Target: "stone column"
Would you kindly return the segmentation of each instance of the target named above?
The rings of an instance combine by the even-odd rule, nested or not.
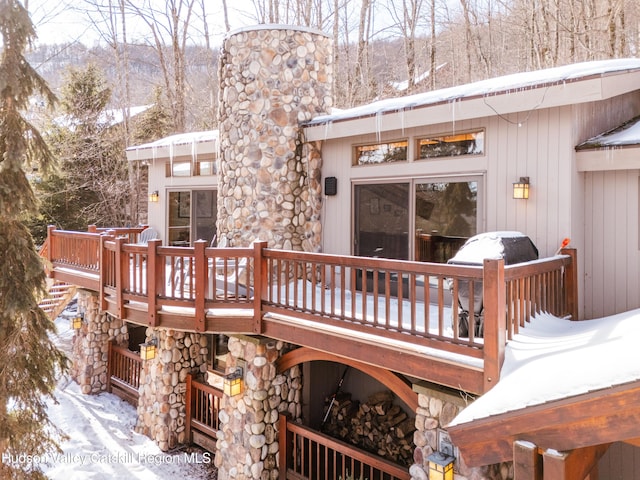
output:
[[[279,478],[277,459],[279,448],[277,426],[280,413],[287,412],[294,421],[301,419],[302,376],[299,366],[292,367],[289,371],[283,374],[276,374],[275,362],[285,352],[287,345],[278,341],[261,337],[231,336],[229,340],[228,368],[232,370],[238,365],[244,365],[244,378],[245,388],[243,394],[233,397],[223,396],[219,413],[220,427],[216,448],[215,463],[218,469],[218,480],[246,480],[250,479],[275,480]]]
[[[186,378],[188,373],[206,372],[207,341],[205,335],[172,330],[148,328],[146,334],[146,341],[156,340],[158,345],[155,359],[143,361],[141,370],[136,431],[149,437],[157,443],[161,450],[166,451],[186,441],[185,423],[186,419]]]
[[[236,31],[228,36],[223,45],[220,60],[220,107],[219,118],[220,146],[218,220],[218,238],[230,246],[247,246],[256,239],[267,241],[269,247],[308,251],[320,251],[320,219],[322,192],[320,177],[321,159],[318,145],[303,147],[299,124],[327,112],[332,104],[332,47],[330,38],[321,32],[309,28],[277,25],[262,25]]]
[[[123,321],[100,310],[98,293],[86,290],[78,290],[78,312],[84,315],[82,328],[76,331],[72,343],[72,363],[70,371],[70,375],[80,386],[82,393],[87,394],[96,394],[107,390],[107,380],[108,343],[112,340],[120,344],[128,341],[128,333],[127,328]]]
[[[416,413],[414,440],[416,448],[414,452],[414,463],[409,470],[412,480],[428,480],[428,463],[427,458],[430,454],[438,449],[438,436],[446,433],[445,426],[453,420],[461,410],[466,407],[466,403],[459,393],[450,393],[445,390],[431,388],[425,384],[419,383],[413,387],[418,394],[419,407]],[[512,463],[505,463],[479,468],[470,468],[465,465],[463,458],[457,458],[455,466],[456,479],[463,480],[513,480],[513,468]],[[458,456],[457,450],[455,450],[455,456]]]

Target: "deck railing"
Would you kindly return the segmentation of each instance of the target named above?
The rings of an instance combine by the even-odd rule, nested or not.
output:
[[[112,340],[108,344],[108,356],[107,391],[115,393],[135,405],[137,405],[138,392],[140,384],[140,376],[142,361],[139,353],[133,352],[124,347],[116,345]]]
[[[523,328],[535,313],[544,312],[577,320],[577,283],[575,249],[566,249],[554,257],[508,266],[501,260],[485,260],[483,266],[465,266],[267,249],[264,241],[245,248],[208,248],[205,241],[196,241],[193,247],[168,247],[153,239],[146,245],[128,244],[128,237],[116,237],[107,234],[68,232],[49,229],[49,256],[55,277],[100,292],[104,306],[123,319],[147,325],[227,333],[262,333],[266,313],[318,322],[318,328],[334,328],[349,332],[378,335],[382,339],[409,343],[468,358],[483,367],[486,389],[498,378],[507,340]],[[470,328],[466,336],[460,331],[459,321],[464,303],[461,291],[466,293]],[[228,316],[226,325],[216,324],[216,312],[228,312],[240,309],[244,310],[244,322]],[[483,337],[476,333],[474,321],[481,312],[483,320]]]
[[[411,476],[406,468],[367,453],[348,444],[301,425],[288,421],[287,415],[279,415],[279,429],[280,435],[279,450],[280,480],[300,480],[304,479],[323,480],[331,480],[351,478],[365,478],[371,480],[409,480]]]
[[[185,422],[187,440],[192,441],[194,433],[198,433],[209,439],[210,442],[215,443],[219,426],[218,414],[220,410],[220,403],[223,393],[221,390],[196,380],[188,373],[186,381],[186,393],[187,391]]]

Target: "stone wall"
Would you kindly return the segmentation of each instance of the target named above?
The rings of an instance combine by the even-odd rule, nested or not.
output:
[[[414,389],[418,394],[419,407],[416,413],[416,430],[414,434],[414,442],[416,446],[414,454],[414,463],[409,470],[412,480],[428,480],[428,463],[427,458],[430,454],[438,449],[439,436],[446,435],[445,426],[452,421],[459,412],[466,407],[467,403],[461,394],[436,387],[425,382],[414,384]],[[513,463],[506,463],[479,468],[470,468],[465,465],[463,458],[457,458],[455,465],[456,480],[513,480]],[[459,456],[456,449],[455,456]]]
[[[87,394],[96,394],[107,390],[107,380],[108,344],[113,339],[117,344],[125,343],[128,339],[127,328],[123,321],[100,310],[98,293],[85,290],[78,290],[78,312],[83,314],[84,318],[82,328],[75,332],[72,345],[72,363],[70,371],[71,376],[80,386],[82,393]]]
[[[223,44],[219,63],[220,101],[219,121],[220,145],[218,220],[217,227],[219,242],[232,246],[247,246],[256,239],[267,241],[269,247],[318,252],[321,244],[320,219],[322,197],[319,146],[303,147],[299,124],[329,111],[332,104],[333,52],[330,38],[321,32],[301,27],[262,25],[230,34]]]
[[[294,366],[287,372],[277,375],[275,361],[287,350],[287,345],[281,342],[260,337],[232,336],[229,340],[228,368],[232,370],[238,365],[243,365],[245,388],[243,394],[233,397],[223,396],[219,415],[220,425],[217,443],[215,463],[218,468],[218,480],[224,480],[232,478],[236,480],[277,480],[279,473],[277,461],[279,448],[277,427],[280,413],[287,412],[293,422],[301,419],[302,376],[300,366]]]
[[[188,373],[207,372],[207,345],[206,336],[198,333],[187,333],[183,331],[148,328],[146,341],[156,339],[158,345],[155,359],[143,361],[140,377],[138,416],[136,431],[149,437],[155,441],[161,450],[165,451],[187,442],[185,427],[186,415],[186,379]]]

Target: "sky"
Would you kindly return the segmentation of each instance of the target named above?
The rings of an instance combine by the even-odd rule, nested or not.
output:
[[[38,43],[55,44],[78,41],[91,46],[100,40],[98,30],[91,20],[86,11],[93,9],[89,4],[94,1],[65,0],[52,2],[51,0],[28,0],[28,8],[38,36]],[[231,30],[256,23],[252,0],[228,0],[228,9]],[[206,2],[208,27],[212,40],[213,48],[221,43],[225,30],[221,1]],[[130,40],[148,34],[148,27],[142,22],[132,22],[128,27],[128,35]]]

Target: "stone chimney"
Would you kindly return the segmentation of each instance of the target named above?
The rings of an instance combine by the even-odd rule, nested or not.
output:
[[[224,41],[220,61],[220,110],[219,115],[220,149],[217,238],[228,246],[247,246],[256,239],[268,241],[268,247],[306,251],[319,251],[321,244],[321,226],[320,219],[322,200],[320,144],[305,144],[301,136],[300,124],[328,111],[332,104],[332,67],[333,56],[331,39],[321,32],[309,28],[280,25],[260,25],[231,32]]]

